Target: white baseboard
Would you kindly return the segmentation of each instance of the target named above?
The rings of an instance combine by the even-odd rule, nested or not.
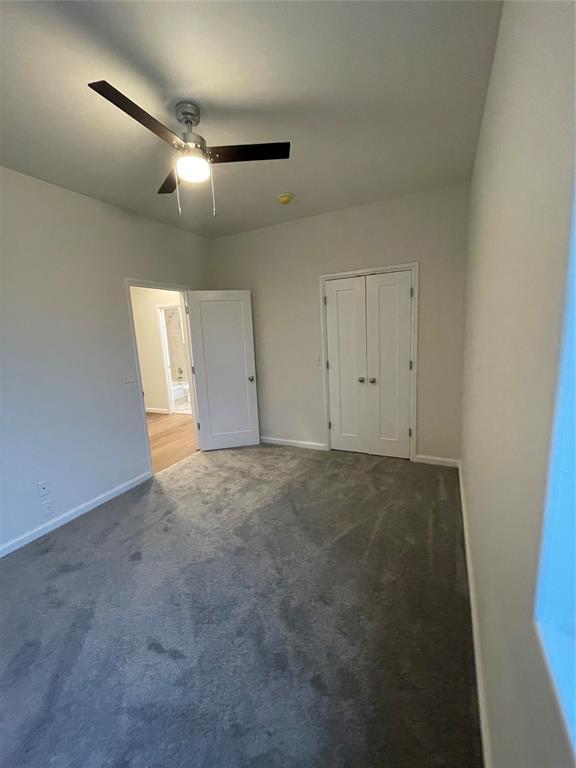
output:
[[[146,407],[146,413],[159,414],[169,414],[172,412],[168,409],[164,408],[150,408]]]
[[[460,460],[458,463],[462,514],[464,533],[466,559],[473,635],[475,666],[480,724],[484,763],[484,768],[493,768],[494,764],[491,749],[491,741],[486,699],[485,682],[481,646],[477,596],[470,541],[470,534],[468,514],[464,489],[463,470]]]
[[[419,463],[424,463],[433,465],[437,465],[450,467],[454,467],[458,468],[460,464],[459,460],[455,459],[425,455],[418,455],[418,454],[412,457],[412,461]]]
[[[260,437],[262,443],[304,448],[316,450],[321,450],[325,451],[329,450],[329,446],[324,443],[304,441],[295,440],[262,436]]]
[[[51,518],[41,525],[10,541],[0,547],[0,558],[20,548],[38,538],[65,524],[149,479],[153,476],[151,472],[146,472],[131,479],[56,517]]]
[[[329,446],[325,443],[313,442],[263,436],[259,439],[263,443],[305,448],[309,449],[326,451],[330,450]],[[415,455],[411,460],[415,462],[458,468],[460,464],[459,460],[455,459],[424,455]]]

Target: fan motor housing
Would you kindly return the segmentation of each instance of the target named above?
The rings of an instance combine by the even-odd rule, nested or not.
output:
[[[205,155],[206,151],[206,141],[204,137],[191,131],[187,131],[182,134],[183,141],[185,141],[188,146],[188,150],[195,149],[201,150]],[[187,151],[187,150],[183,149],[182,151]]]

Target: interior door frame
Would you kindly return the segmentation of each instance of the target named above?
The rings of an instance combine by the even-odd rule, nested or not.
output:
[[[413,364],[410,373],[410,424],[411,434],[409,438],[409,460],[413,461],[416,455],[417,437],[417,393],[418,371],[418,330],[419,262],[410,262],[409,263],[361,269],[356,269],[349,271],[326,274],[319,276],[321,335],[321,362],[323,370],[323,382],[325,425],[325,442],[327,449],[331,451],[330,408],[329,374],[327,365],[328,359],[327,315],[326,310],[326,282],[333,280],[354,277],[365,277],[370,275],[406,271],[410,272],[413,291],[411,306],[411,319],[410,340],[411,357]]]
[[[132,351],[132,361],[134,366],[135,378],[133,382],[127,380],[123,383],[133,383],[137,386],[139,395],[139,403],[140,421],[148,459],[148,465],[147,470],[150,476],[154,475],[149,434],[143,392],[143,385],[137,346],[134,316],[130,288],[137,287],[176,291],[180,294],[184,303],[186,292],[194,289],[188,285],[169,283],[126,277],[124,281],[125,293],[128,313],[129,327]],[[189,342],[189,358],[192,359],[192,350]]]

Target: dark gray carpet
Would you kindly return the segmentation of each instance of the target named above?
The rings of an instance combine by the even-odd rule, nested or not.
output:
[[[367,768],[380,765],[389,768],[480,768],[472,647],[457,477],[455,470],[357,454],[261,447],[195,455],[152,480],[0,561],[2,623],[0,633],[1,765],[5,768]]]

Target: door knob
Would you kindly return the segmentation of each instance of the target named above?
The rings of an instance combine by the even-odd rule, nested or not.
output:
[[[254,380],[254,376],[252,375],[251,374],[248,378],[250,382],[253,382]]]
[[[365,381],[365,377],[362,377],[362,376],[358,378],[358,382],[360,383],[364,383]]]
[[[370,376],[369,381],[371,384],[375,384],[376,383],[376,379],[375,377],[371,377]]]

